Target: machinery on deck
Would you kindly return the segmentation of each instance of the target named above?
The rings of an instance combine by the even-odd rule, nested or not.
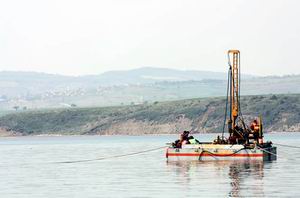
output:
[[[262,121],[261,115],[258,119],[253,120],[250,126],[246,125],[243,118],[240,105],[240,77],[241,79],[240,70],[240,52],[237,50],[229,50],[228,52],[229,76],[228,74],[229,82],[229,90],[227,90],[227,97],[229,101],[227,100],[226,108],[225,113],[225,119],[226,121],[228,102],[229,104],[229,114],[228,127],[229,137],[226,141],[224,135],[224,131],[223,129],[222,138],[223,142],[228,141],[229,144],[243,144],[249,147],[254,147],[258,142],[261,147],[268,146],[263,144]],[[230,93],[228,97],[228,92]]]
[[[240,70],[240,50],[228,50],[228,62],[229,66],[228,77],[227,93],[225,115],[222,137],[218,136],[213,142],[199,142],[196,144],[190,144],[187,137],[183,136],[174,144],[167,149],[166,156],[169,161],[194,160],[221,160],[244,159],[251,159],[272,160],[276,160],[276,147],[272,147],[272,142],[268,142],[264,143],[263,138],[262,116],[253,120],[250,126],[246,126],[242,113],[240,103],[240,81],[241,77]],[[227,139],[224,134],[225,124],[226,119],[227,121],[229,137]],[[228,112],[229,114],[229,119],[227,120]]]

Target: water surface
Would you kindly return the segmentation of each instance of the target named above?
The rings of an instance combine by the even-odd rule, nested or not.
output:
[[[86,198],[93,197],[164,197],[277,197],[297,197],[300,193],[300,149],[283,147],[278,147],[278,161],[264,163],[260,162],[214,162],[170,163],[166,162],[164,149],[142,154],[102,160],[89,161],[78,163],[60,163],[60,162],[95,159],[120,155],[161,147],[167,142],[174,141],[177,137],[172,135],[164,136],[103,136],[19,137],[0,138],[0,189],[1,197],[54,197],[82,197]],[[276,143],[295,145],[300,145],[300,133],[274,133],[266,135],[266,139],[270,139]],[[215,135],[210,134],[194,136],[202,141],[210,141]]]

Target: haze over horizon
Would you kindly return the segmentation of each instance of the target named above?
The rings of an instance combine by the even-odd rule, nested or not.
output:
[[[160,69],[165,70],[175,71],[190,72],[194,72],[192,71],[199,72],[210,72],[221,73],[225,73],[228,71],[226,67],[224,70],[225,71],[214,71],[204,70],[190,69],[192,70],[186,69],[175,68],[159,67],[136,67],[138,68],[128,69],[110,70],[101,72],[99,73],[92,73],[78,74],[60,73],[39,71],[25,70],[0,70],[0,74],[1,72],[5,72],[28,73],[33,73],[51,75],[56,75],[70,77],[76,77],[91,76],[95,76],[105,74],[108,72],[121,72],[119,71],[130,72],[139,70],[143,71],[142,70],[150,68],[151,69],[157,69],[158,72]],[[281,74],[275,75],[262,75],[243,73],[245,75],[256,77],[266,77],[277,76],[279,77],[293,75],[300,75],[300,74],[285,74],[279,75]]]
[[[199,70],[221,72],[227,72],[227,61],[226,50],[231,49],[239,49],[241,54],[242,73],[264,76],[269,75],[277,75],[300,74],[300,61],[297,56],[300,49],[300,24],[298,20],[300,16],[298,10],[300,2],[295,0],[258,1],[260,0],[247,1],[231,0],[227,1],[219,0],[204,1],[194,0],[187,1],[155,0],[150,1],[142,0],[112,0],[108,1],[86,0],[51,0],[42,1],[32,0],[13,0],[0,2],[0,64],[0,71],[31,71],[56,74],[71,75],[101,74],[107,71],[136,69],[142,67],[154,67],[187,70]]]
[[[139,70],[142,72],[148,69],[157,69],[157,71],[164,70],[176,71],[189,72],[195,71],[196,72],[209,72],[222,73],[226,73],[227,71],[225,67],[224,71],[214,71],[204,70],[190,69],[192,70],[186,69],[175,68],[159,67],[136,67],[138,68],[128,69],[111,70],[100,72],[102,73],[95,73],[79,74],[75,74],[57,73],[47,72],[41,71],[23,70],[0,70],[0,74],[2,72],[14,72],[19,73],[17,72],[24,73],[31,73],[55,75],[67,76],[71,77],[90,76],[95,76],[104,74],[108,72],[121,72],[119,71],[130,72]],[[243,73],[243,74],[251,76],[264,77],[259,75],[254,75]]]

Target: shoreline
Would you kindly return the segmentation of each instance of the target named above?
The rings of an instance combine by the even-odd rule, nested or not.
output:
[[[94,137],[92,136],[101,137],[113,137],[113,136],[117,137],[126,136],[130,137],[147,136],[172,136],[179,135],[179,133],[173,133],[165,134],[167,133],[157,134],[142,134],[138,135],[120,134],[111,135],[113,134],[107,135],[92,134],[88,135],[86,134],[82,135],[78,135],[70,134],[71,135],[65,134],[50,134],[52,133],[46,134],[28,135],[12,135],[4,134],[0,133],[0,138],[15,137]],[[276,131],[272,131],[270,132],[265,132],[265,134],[285,134],[300,133],[300,131],[281,131],[283,132]],[[220,133],[192,133],[190,134],[199,135],[208,134],[213,135],[222,134]]]

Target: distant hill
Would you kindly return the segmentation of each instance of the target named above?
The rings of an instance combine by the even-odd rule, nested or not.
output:
[[[186,70],[188,71],[163,68],[157,68],[145,67],[143,68],[136,69],[125,71],[114,71],[106,72],[100,75],[93,77],[100,79],[105,83],[112,85],[121,84],[135,84],[139,83],[140,84],[157,82],[166,81],[199,81],[207,79],[222,80],[227,78],[226,72],[216,72],[206,71]],[[245,75],[246,78],[254,77],[250,75]]]
[[[0,111],[4,111],[16,109],[21,110],[44,108],[74,107],[107,106],[137,104],[147,103],[157,101],[166,101],[201,97],[224,96],[226,93],[227,79],[227,74],[219,72],[199,71],[186,71],[158,68],[148,68],[143,68],[125,71],[112,71],[97,75],[81,76],[77,77],[49,74],[30,72],[0,72]],[[242,95],[271,94],[279,94],[300,93],[300,75],[277,77],[279,76],[260,77],[248,75],[242,75],[241,88]]]
[[[63,86],[68,86],[74,88],[82,87],[105,86],[121,85],[130,84],[139,84],[152,83],[166,81],[198,81],[206,79],[219,80],[223,80],[227,78],[227,74],[221,72],[199,71],[187,71],[171,69],[162,68],[158,68],[144,67],[144,68],[122,71],[114,71],[106,72],[102,74],[96,75],[76,76],[78,77],[33,72],[20,72],[4,71],[0,72],[1,89],[8,87],[15,88],[26,88],[34,92],[34,87],[38,91],[42,91],[38,88],[43,87],[47,89],[51,88],[55,88]],[[249,75],[245,75],[245,78],[250,78],[254,76]]]
[[[53,134],[59,134],[68,135],[72,134],[83,135],[108,135],[123,134],[130,135],[178,133],[183,130],[191,130],[198,133],[214,132],[221,133],[224,121],[224,117],[225,97],[219,97],[217,98],[201,98],[169,102],[156,102],[152,104],[110,107],[62,109],[44,110],[9,114],[0,117],[0,135],[30,135]],[[261,115],[263,116],[264,127],[265,131],[294,131],[300,132],[300,94],[295,95],[274,95],[252,96],[245,96],[241,98],[241,105],[244,118],[248,124],[255,117]]]
[[[12,97],[24,95],[32,95],[42,93],[48,90],[61,87],[62,86],[66,86],[74,82],[76,78],[75,77],[71,77],[59,75],[50,74],[33,72],[18,72],[2,71],[0,74],[0,95],[5,95],[9,97]]]
[[[100,86],[111,86],[118,85],[137,84],[152,83],[162,81],[186,81],[191,80],[214,79],[225,79],[226,75],[223,73],[215,72],[193,71],[183,71],[170,69],[152,68],[143,68],[125,71],[114,71],[108,72],[98,75],[79,76],[75,77],[34,72],[16,72],[4,71],[0,72],[0,94],[10,97],[32,94],[31,95],[42,93],[46,91],[52,91],[66,89],[71,89],[86,88],[84,89],[94,88]]]

